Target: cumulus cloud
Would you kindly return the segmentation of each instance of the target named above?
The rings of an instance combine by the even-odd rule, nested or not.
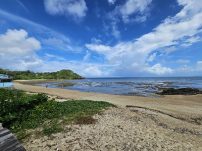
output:
[[[154,28],[152,32],[146,34],[136,39],[126,42],[120,42],[113,46],[93,44],[86,44],[86,46],[89,50],[94,51],[100,54],[104,55],[109,64],[120,64],[120,66],[131,67],[131,70],[135,70],[133,65],[140,66],[146,70],[152,73],[158,73],[156,72],[158,69],[160,74],[167,73],[171,73],[172,70],[167,67],[163,67],[159,64],[152,66],[146,64],[148,57],[150,54],[157,50],[162,50],[170,47],[177,47],[182,44],[188,41],[192,44],[197,41],[194,37],[198,37],[202,27],[202,0],[178,0],[179,5],[182,5],[183,7],[180,12],[175,15],[176,16],[166,18],[161,24]],[[128,13],[134,11],[128,11],[127,15]],[[144,8],[138,8],[141,10]],[[162,73],[160,70],[162,68]]]
[[[156,64],[150,67],[145,68],[146,71],[154,74],[159,75],[171,74],[173,71],[171,68],[165,67],[164,67],[160,64]]]
[[[9,29],[5,34],[0,35],[0,46],[1,44],[0,51],[1,55],[8,55],[6,54],[12,55],[25,56],[23,55],[31,54],[37,50],[40,49],[40,42],[34,38],[32,37],[28,37],[28,33],[24,30],[22,29],[18,30],[14,29],[14,30]]]
[[[31,70],[39,72],[53,71],[57,71],[63,69],[70,69],[82,75],[83,76],[90,76],[94,77],[101,76],[105,76],[103,75],[109,76],[107,69],[104,65],[90,63],[86,62],[89,54],[88,55],[88,51],[87,54],[86,58],[85,56],[83,61],[70,61],[60,56],[55,55],[48,53],[46,53],[44,57],[39,57],[36,52],[41,50],[41,45],[40,41],[33,37],[30,37],[27,32],[23,29],[8,29],[5,33],[1,34],[0,35],[0,68],[6,68],[14,70]]]
[[[45,26],[32,21],[22,17],[9,13],[0,9],[0,16],[7,21],[9,21],[8,23],[13,22],[22,28],[27,29],[27,31],[30,31],[36,35],[38,40],[40,40],[42,46],[48,48],[52,49],[65,51],[78,52],[80,48],[74,44],[73,45],[73,41],[71,41],[69,37],[56,31]],[[1,26],[3,24],[2,22]]]
[[[46,12],[50,14],[51,15],[59,15],[72,16],[78,19],[82,18],[86,16],[87,7],[85,1],[86,0],[44,0],[44,4]]]
[[[90,56],[90,52],[84,56],[83,60],[79,61],[73,61],[65,59],[64,56],[60,56],[50,53],[53,49],[58,51],[61,50],[75,52],[77,53],[81,51],[79,47],[73,44],[69,37],[68,37],[49,28],[42,25],[16,15],[11,14],[0,9],[0,14],[1,18],[5,18],[7,20],[12,21],[16,23],[22,27],[26,27],[26,29],[35,33],[35,37],[31,37],[27,30],[22,29],[16,30],[18,29],[11,29],[4,33],[0,34],[1,39],[0,40],[0,68],[5,68],[15,70],[30,70],[34,71],[39,72],[57,71],[63,69],[70,69],[84,76],[92,77],[97,76],[99,71],[99,69],[103,76],[109,76],[108,67],[102,64],[88,63],[88,59]],[[43,54],[42,50],[46,49],[51,50],[48,53],[46,52]],[[93,40],[91,41],[99,43],[102,41],[98,40]],[[38,54],[39,50],[43,55],[44,56],[38,55]],[[93,72],[92,65],[97,72]],[[19,40],[13,40],[17,38]],[[86,72],[89,71],[89,73]]]
[[[5,33],[0,35],[0,67],[3,68],[12,68],[25,69],[31,66],[34,66],[40,64],[41,60],[37,58],[35,54],[41,47],[41,45],[39,41],[33,37],[29,37],[27,32],[26,31],[22,29],[18,30],[14,29],[10,29]]]

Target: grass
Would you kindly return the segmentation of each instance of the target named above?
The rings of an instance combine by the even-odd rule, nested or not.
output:
[[[50,136],[52,134],[57,133],[63,131],[63,129],[61,125],[57,123],[59,122],[56,120],[51,120],[50,123],[46,124],[44,124],[42,132],[44,132],[42,133],[48,136]]]
[[[29,136],[29,131],[37,128],[41,129],[42,135],[50,135],[54,133],[60,132],[64,130],[64,126],[71,123],[80,124],[94,124],[96,121],[92,117],[93,114],[99,113],[104,109],[115,106],[106,102],[98,102],[86,100],[76,100],[61,102],[57,102],[53,100],[48,100],[48,97],[44,94],[35,94],[33,95],[27,94],[21,91],[15,90],[0,89],[0,123],[3,123],[3,126],[8,128],[17,135],[18,139],[23,139]]]

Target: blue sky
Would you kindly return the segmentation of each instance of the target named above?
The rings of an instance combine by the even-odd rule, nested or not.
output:
[[[56,71],[62,69],[71,69],[80,74],[86,77],[137,76],[202,76],[202,43],[201,39],[202,35],[202,0],[103,0],[5,0],[0,0],[0,68],[5,68],[13,70],[32,70],[37,72],[42,71]]]

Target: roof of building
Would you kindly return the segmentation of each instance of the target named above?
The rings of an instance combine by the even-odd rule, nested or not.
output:
[[[9,76],[4,74],[0,74],[0,79],[9,79]]]

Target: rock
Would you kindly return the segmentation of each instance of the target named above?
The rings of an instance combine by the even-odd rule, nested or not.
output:
[[[177,89],[173,88],[166,88],[168,89],[163,89],[162,91],[157,93],[157,94],[162,95],[191,95],[202,94],[202,91],[198,90],[200,89],[190,88],[181,88]]]

